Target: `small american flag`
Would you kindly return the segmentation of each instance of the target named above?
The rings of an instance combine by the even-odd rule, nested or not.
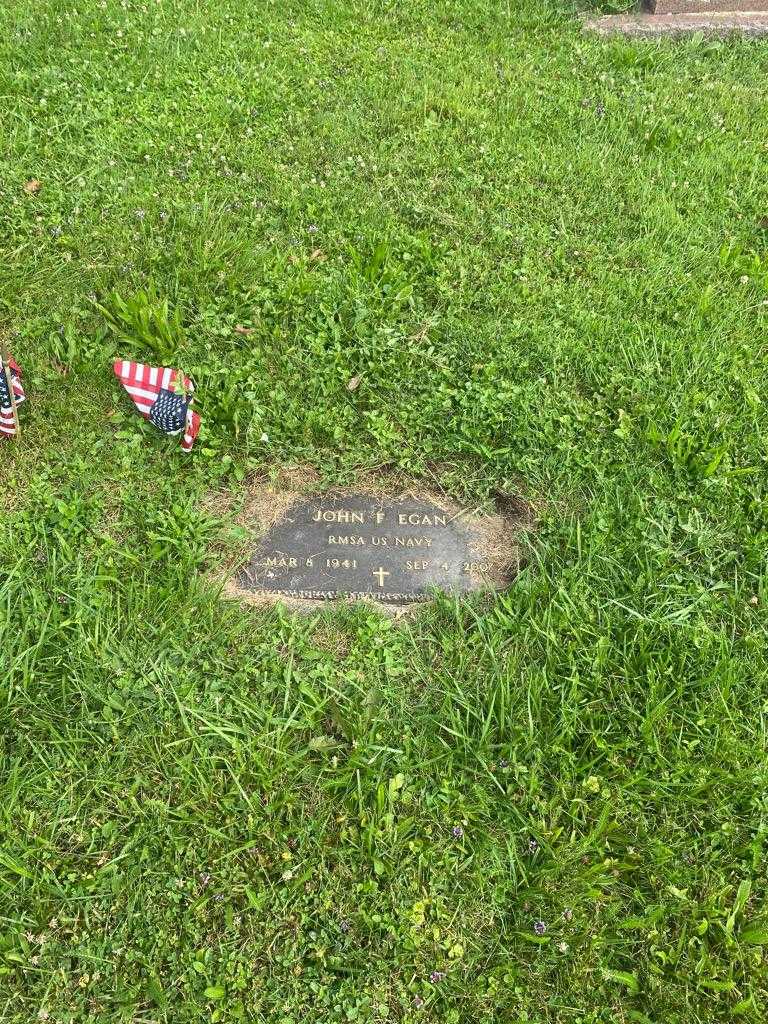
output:
[[[184,393],[177,393],[178,371],[170,368],[160,368],[125,360],[117,360],[113,366],[114,372],[129,394],[141,414],[168,436],[183,434],[182,447],[183,451],[190,451],[199,432],[201,417],[191,409],[193,385],[188,377],[184,377]]]
[[[13,437],[17,432],[17,418],[14,414],[14,403],[17,408],[26,398],[21,379],[21,370],[12,358],[8,358],[7,364],[3,362],[2,356],[0,356],[0,436]],[[13,395],[13,402],[11,398],[11,391],[8,385],[8,376],[10,376]]]

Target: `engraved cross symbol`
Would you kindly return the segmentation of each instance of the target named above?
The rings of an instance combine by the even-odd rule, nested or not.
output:
[[[384,586],[384,577],[391,575],[388,571],[383,570],[381,566],[376,570],[371,573],[377,577],[379,582],[379,585],[382,589]]]

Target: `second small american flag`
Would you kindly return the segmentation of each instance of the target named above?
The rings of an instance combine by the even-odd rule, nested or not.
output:
[[[6,363],[0,355],[0,436],[12,437],[18,433],[18,407],[25,399],[25,394],[21,379],[21,371],[12,358],[8,357]]]

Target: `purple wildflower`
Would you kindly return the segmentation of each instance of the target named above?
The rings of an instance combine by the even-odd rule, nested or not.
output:
[[[539,842],[533,837],[528,840],[528,847],[529,853],[533,854],[537,852],[539,848]]]
[[[463,828],[459,825],[455,825],[452,830],[452,834],[454,839],[459,839],[463,838],[464,834]]]
[[[543,936],[547,930],[547,926],[545,922],[541,920],[537,920],[533,925],[533,929],[536,935]]]
[[[430,982],[433,984],[437,984],[441,982],[445,977],[445,972],[438,970],[433,970],[430,975]]]
[[[414,1008],[419,1009],[424,1006],[424,999],[418,995],[413,998],[412,1004]]]

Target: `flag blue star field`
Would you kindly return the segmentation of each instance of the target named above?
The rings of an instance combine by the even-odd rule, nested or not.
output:
[[[0,356],[0,436],[14,436],[17,432],[17,416],[14,411],[26,398],[21,379],[21,373],[20,369],[13,359],[9,359],[6,365]],[[8,384],[8,375],[11,380],[11,389]]]
[[[114,363],[113,370],[129,394],[142,415],[165,434],[171,436],[183,433],[182,446],[183,451],[190,451],[199,432],[201,417],[191,409],[193,385],[188,377],[184,377],[184,394],[175,393],[179,375],[175,369],[153,367],[148,365],[125,360],[119,360]]]
[[[184,427],[189,406],[189,399],[165,389],[161,389],[150,410],[149,421],[166,434],[171,435],[178,433]]]

